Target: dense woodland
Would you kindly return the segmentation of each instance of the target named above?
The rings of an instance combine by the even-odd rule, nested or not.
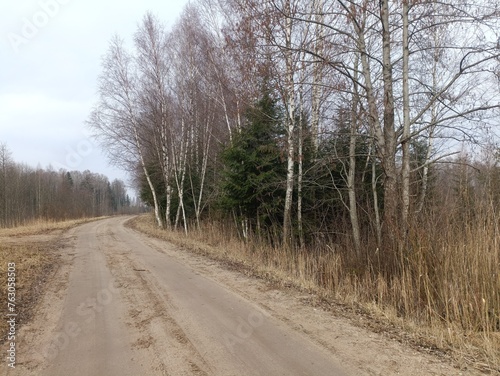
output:
[[[130,212],[136,209],[137,203],[132,201],[127,194],[125,184],[119,180],[109,181],[106,176],[88,171],[67,171],[62,169],[57,171],[51,168],[33,168],[24,164],[16,163],[12,158],[7,146],[0,143],[0,228],[13,227],[37,220],[61,220],[102,216]]]
[[[139,24],[131,44],[116,35],[102,61],[98,101],[87,122],[115,164],[133,173],[143,200],[151,205],[158,226],[190,233],[209,223],[236,232],[241,240],[287,251],[291,258],[307,254],[314,262],[316,275],[329,272],[324,260],[341,263],[340,275],[315,281],[328,289],[339,290],[342,278],[361,288],[361,297],[426,322],[445,322],[465,330],[496,331],[500,325],[500,277],[498,272],[500,241],[500,180],[499,117],[500,90],[499,1],[404,1],[202,0],[190,3],[170,30],[155,16],[147,13]]]

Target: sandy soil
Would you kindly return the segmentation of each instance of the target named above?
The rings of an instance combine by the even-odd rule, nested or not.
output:
[[[254,375],[479,375],[479,371],[455,369],[444,360],[429,354],[423,354],[394,340],[355,326],[347,318],[335,316],[311,303],[312,296],[285,289],[279,289],[263,281],[226,268],[219,263],[133,231],[123,225],[128,218],[119,217],[86,224],[70,230],[64,236],[68,245],[59,250],[61,263],[49,281],[43,297],[38,304],[32,321],[19,330],[18,336],[16,369],[9,369],[5,361],[0,364],[0,374],[19,375]]]

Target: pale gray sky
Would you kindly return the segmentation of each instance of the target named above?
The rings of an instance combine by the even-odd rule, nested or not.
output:
[[[23,162],[35,167],[39,164],[46,168],[50,163],[55,169],[82,170],[87,169],[107,175],[110,179],[127,177],[124,173],[109,165],[103,154],[88,136],[84,123],[96,99],[97,78],[100,72],[101,58],[107,50],[109,40],[115,33],[127,40],[131,40],[139,22],[147,11],[153,12],[170,28],[176,21],[188,0],[144,0],[130,1],[108,0],[0,0],[0,142],[6,143],[16,162]]]

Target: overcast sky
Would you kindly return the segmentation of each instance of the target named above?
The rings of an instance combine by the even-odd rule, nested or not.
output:
[[[169,27],[175,23],[187,0],[142,0],[130,1],[108,0],[0,0],[0,142],[6,143],[16,162],[23,162],[35,167],[39,164],[45,168],[50,164],[56,169],[63,168],[70,170],[89,170],[107,175],[111,180],[117,178],[126,179],[126,174],[109,165],[104,155],[89,137],[84,123],[96,99],[97,79],[100,72],[101,58],[106,51],[111,38],[115,33],[130,41],[145,12],[151,11]]]

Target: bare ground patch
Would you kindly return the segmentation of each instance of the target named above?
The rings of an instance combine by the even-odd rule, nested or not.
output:
[[[156,373],[167,374],[206,375],[209,367],[203,358],[193,346],[182,329],[169,313],[172,307],[165,292],[158,290],[160,289],[150,277],[147,269],[133,260],[124,252],[116,253],[112,243],[102,248],[107,260],[108,266],[116,281],[117,286],[128,305],[128,319],[126,323],[135,337],[132,348],[139,353],[138,358],[147,363]]]

